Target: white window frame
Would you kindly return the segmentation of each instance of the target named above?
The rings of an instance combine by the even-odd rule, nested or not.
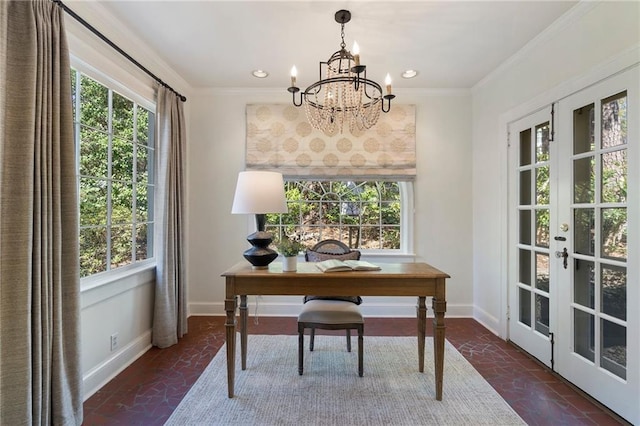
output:
[[[140,106],[150,111],[155,115],[157,113],[155,100],[148,96],[154,92],[150,90],[144,95],[131,90],[127,85],[118,81],[72,54],[71,59],[71,67],[81,73],[134,102]],[[156,249],[153,238],[153,231],[148,237],[148,243],[152,248],[153,256],[115,269],[111,269],[81,278],[81,291],[92,289],[136,274],[154,268],[156,264],[155,255]],[[79,149],[76,149],[76,175],[78,179],[77,185],[79,189]],[[143,92],[140,82],[132,78],[130,85]],[[74,143],[78,144],[78,128],[76,128]],[[155,152],[156,148],[154,142],[150,140],[150,146]],[[155,182],[157,176],[153,175],[153,182],[154,192],[156,186]],[[155,227],[157,222],[154,214],[154,220],[149,222]],[[155,164],[151,167],[155,174]],[[78,106],[74,105],[74,109]]]
[[[400,194],[400,245],[399,249],[374,249],[358,248],[363,254],[367,255],[385,257],[401,256],[404,257],[409,256],[414,257],[414,241],[413,237],[414,223],[414,197],[413,182],[409,181],[397,181]],[[337,181],[359,180],[358,179],[341,179]],[[365,179],[366,181],[373,182],[378,181],[375,179]],[[297,179],[288,179],[288,181],[302,181]],[[313,181],[324,181],[320,178]]]

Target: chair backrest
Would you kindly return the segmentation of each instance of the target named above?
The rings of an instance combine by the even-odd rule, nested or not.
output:
[[[344,260],[348,259],[359,260],[361,255],[360,251],[356,250],[352,250],[345,244],[340,241],[333,239],[327,239],[319,242],[310,249],[305,252],[305,261],[320,261],[330,259],[332,258]]]
[[[329,254],[342,254],[350,252],[351,250],[348,246],[340,241],[333,239],[328,239],[319,242],[313,246],[312,251]]]
[[[330,259],[351,260],[359,260],[361,256],[361,252],[358,250],[352,250],[345,244],[340,241],[331,239],[321,241],[305,252],[305,261],[317,262]],[[310,296],[308,295],[303,298],[304,304],[308,301],[316,299],[329,300],[339,300],[351,302],[357,305],[362,304],[362,298],[359,296]]]

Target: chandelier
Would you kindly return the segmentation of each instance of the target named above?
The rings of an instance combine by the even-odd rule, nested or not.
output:
[[[385,80],[386,90],[385,96],[379,83],[367,78],[366,66],[361,64],[358,45],[354,42],[353,54],[345,49],[344,32],[344,25],[351,20],[351,13],[346,10],[340,10],[335,13],[335,21],[341,25],[341,40],[340,49],[331,55],[328,61],[319,63],[319,80],[309,86],[303,91],[296,86],[297,71],[294,65],[291,71],[291,86],[287,89],[292,95],[294,106],[299,107],[304,103],[307,118],[312,126],[328,135],[334,135],[342,131],[346,125],[353,134],[370,128],[377,123],[381,111],[386,113],[390,110],[391,100],[396,97],[391,92],[391,81],[388,73]],[[301,92],[297,101],[296,97],[297,92]]]

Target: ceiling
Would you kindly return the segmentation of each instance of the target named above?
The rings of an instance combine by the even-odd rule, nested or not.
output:
[[[394,88],[471,88],[578,2],[572,1],[350,1],[335,2],[315,1],[166,1],[112,1],[100,2],[104,7],[132,31],[193,87],[211,87],[238,88],[243,87],[284,88],[290,85],[289,75],[292,64],[298,68],[298,84],[304,87],[319,79],[319,61],[325,61],[340,48],[340,26],[333,18],[338,9],[350,9],[353,18],[345,26],[345,44],[350,50],[355,39],[359,45],[362,64],[367,65],[368,77],[382,83],[386,74],[390,72]],[[261,68],[271,73],[266,79],[256,79],[250,72]],[[419,70],[418,76],[412,79],[404,79],[399,76],[406,69]]]

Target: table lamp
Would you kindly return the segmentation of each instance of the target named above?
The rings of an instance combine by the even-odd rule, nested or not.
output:
[[[257,231],[251,234],[246,239],[253,246],[242,254],[252,264],[254,269],[266,269],[271,262],[277,257],[278,253],[268,247],[272,240],[271,234],[265,231],[266,213],[288,213],[284,187],[284,180],[281,173],[265,171],[244,171],[239,173],[231,213],[236,214],[255,214]]]

